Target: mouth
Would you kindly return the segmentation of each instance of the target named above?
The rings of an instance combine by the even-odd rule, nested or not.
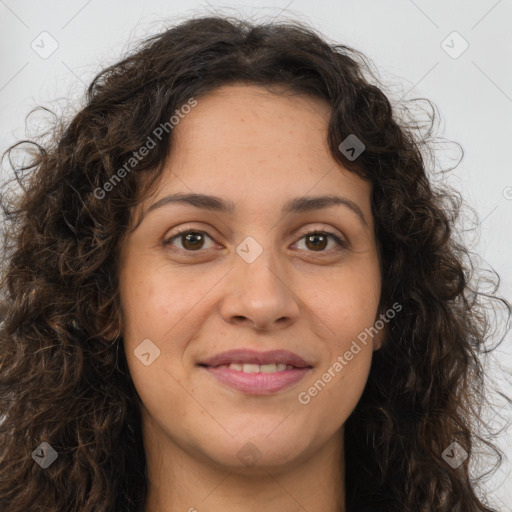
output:
[[[199,365],[208,368],[217,368],[215,369],[225,368],[245,373],[274,373],[283,371],[287,370],[291,370],[298,367],[293,365],[284,363],[271,363],[259,365],[260,364],[245,363],[241,362],[239,363],[233,363],[218,365],[217,366]]]
[[[276,350],[261,352],[245,349],[234,349],[216,355],[199,363],[202,366],[214,367],[236,365],[242,365],[242,368],[236,367],[237,371],[243,371],[243,367],[247,367],[247,373],[257,373],[254,367],[263,367],[263,372],[267,372],[282,371],[288,367],[302,368],[313,367],[310,363],[297,354],[286,350]],[[279,370],[276,369],[279,364]]]
[[[238,349],[219,354],[198,364],[199,367],[203,368],[221,384],[246,394],[261,395],[272,394],[291,386],[303,378],[313,367],[305,359],[294,353],[283,350],[277,350],[264,353],[242,349]]]

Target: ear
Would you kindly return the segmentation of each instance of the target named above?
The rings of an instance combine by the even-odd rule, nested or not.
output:
[[[389,318],[387,322],[381,318],[386,317],[386,313],[382,314],[380,308],[374,323],[374,326],[378,331],[372,339],[374,351],[380,350],[383,346],[387,338],[389,331]]]
[[[373,337],[373,350],[376,351],[381,349],[386,339],[387,325],[384,328],[379,330],[377,334]]]
[[[105,340],[113,342],[116,338],[120,336],[121,332],[119,321],[117,320],[110,321],[105,325],[101,334],[101,335]]]
[[[113,302],[102,308],[98,313],[95,319],[96,336],[100,337],[109,342],[114,342],[117,338],[121,336],[123,323],[122,316],[122,310]]]

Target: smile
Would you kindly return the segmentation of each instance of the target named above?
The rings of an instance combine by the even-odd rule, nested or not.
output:
[[[295,366],[283,363],[273,363],[260,365],[256,364],[246,363],[231,363],[228,364],[217,366],[217,368],[227,368],[241,372],[246,373],[273,373],[293,369]]]
[[[214,379],[222,385],[246,394],[259,395],[266,395],[275,393],[291,386],[301,380],[312,368],[298,368],[291,365],[279,364],[269,364],[263,365],[232,363],[230,364],[213,367],[205,366],[201,367],[208,372]]]

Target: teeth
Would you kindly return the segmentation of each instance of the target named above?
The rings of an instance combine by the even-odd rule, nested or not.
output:
[[[294,369],[293,365],[288,365],[284,363],[273,363],[261,365],[253,364],[232,363],[228,365],[220,365],[223,367],[227,367],[232,370],[241,371],[245,373],[272,373]]]
[[[260,366],[256,364],[243,364],[243,370],[241,370],[245,373],[258,373],[260,370]]]

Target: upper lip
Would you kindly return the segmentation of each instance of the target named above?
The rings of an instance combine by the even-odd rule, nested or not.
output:
[[[300,356],[287,350],[274,350],[263,352],[245,349],[235,349],[220,353],[199,363],[200,365],[213,367],[233,363],[255,364],[262,365],[276,363],[282,363],[300,368],[312,367],[307,361]]]

